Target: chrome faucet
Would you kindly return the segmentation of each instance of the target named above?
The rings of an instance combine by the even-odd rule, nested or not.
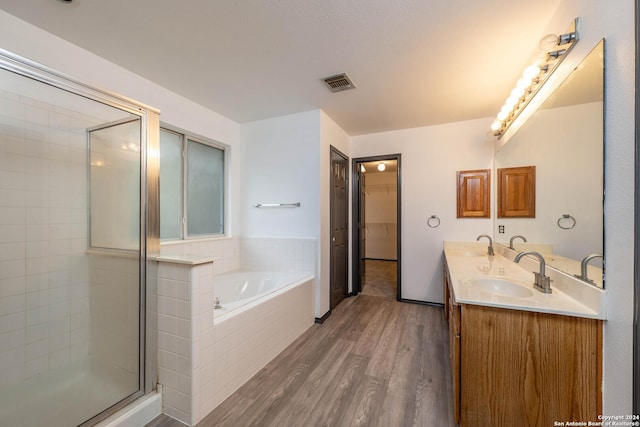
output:
[[[589,261],[595,258],[603,258],[603,254],[591,254],[587,256],[581,261],[581,273],[580,275],[576,275],[574,276],[582,280],[591,284],[596,284],[593,280],[588,278],[587,268]]]
[[[520,235],[515,235],[511,237],[510,240],[509,248],[511,249],[515,249],[513,245],[513,243],[514,239],[518,238],[522,239],[526,244],[527,240],[524,236]]]
[[[482,234],[478,236],[476,240],[478,241],[483,237],[485,237],[489,239],[489,244],[488,248],[487,255],[492,256],[494,255],[494,251],[493,244],[491,236],[490,236],[486,234]]]
[[[519,263],[522,257],[526,255],[532,255],[538,258],[540,265],[540,272],[534,272],[534,282],[533,287],[537,290],[544,293],[552,293],[551,284],[551,279],[545,275],[545,262],[544,258],[540,253],[533,251],[526,252],[522,252],[516,255],[513,262]]]

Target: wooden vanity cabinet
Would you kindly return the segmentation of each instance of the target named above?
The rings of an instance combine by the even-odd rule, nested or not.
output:
[[[452,378],[454,417],[456,424],[460,424],[460,352],[461,338],[460,329],[461,325],[460,314],[460,307],[454,303],[454,299],[451,292],[450,278],[445,259],[444,268],[444,288],[445,302],[444,306],[445,318],[448,322],[449,330],[449,355]]]
[[[465,304],[455,304],[449,288],[447,305],[450,341],[450,356],[453,385],[455,418],[461,427],[498,426],[553,426],[555,421],[598,421],[598,415],[602,413],[602,320],[591,319]]]

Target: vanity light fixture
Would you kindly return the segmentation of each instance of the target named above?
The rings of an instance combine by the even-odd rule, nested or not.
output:
[[[539,43],[540,52],[532,62],[525,70],[494,120],[491,125],[491,133],[500,138],[524,109],[579,39],[580,18],[576,18],[566,33],[559,35],[551,34],[544,36]]]
[[[385,166],[384,162],[379,162],[381,163],[378,163],[377,167],[378,171],[382,172],[383,171],[386,169],[386,164]]]

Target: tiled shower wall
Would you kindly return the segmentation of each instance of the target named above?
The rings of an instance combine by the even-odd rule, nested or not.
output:
[[[85,358],[89,349],[89,279],[87,258],[85,254],[87,233],[86,129],[88,119],[70,111],[5,91],[0,91],[0,385],[7,386]]]
[[[138,328],[139,320],[139,260],[137,256],[126,256],[122,254],[105,255],[98,252],[92,252],[89,257],[90,307],[90,338],[89,355],[94,359],[111,366],[115,366],[131,373],[137,374],[139,370],[138,354],[139,350],[139,333]]]
[[[255,271],[302,272],[315,273],[316,257],[316,240],[311,238],[288,238],[235,237],[212,240],[162,243],[161,250],[162,255],[188,255],[209,256],[217,258],[213,268],[213,274],[216,275],[239,269]]]
[[[199,240],[170,242],[161,244],[161,255],[192,255],[214,257],[220,258],[215,262],[213,274],[215,275],[238,269],[240,266],[240,241],[237,237],[229,238],[226,237],[213,240]]]

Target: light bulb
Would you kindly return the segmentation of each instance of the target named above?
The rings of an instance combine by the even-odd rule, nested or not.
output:
[[[524,70],[523,75],[524,78],[533,80],[536,76],[537,77],[540,72],[540,68],[539,66],[534,64],[528,67]]]
[[[523,92],[530,87],[532,83],[532,79],[522,77],[524,78],[519,79],[516,85],[517,88],[522,90]]]
[[[361,173],[365,173],[366,171],[366,169],[364,165],[362,164],[361,163],[360,168]]]
[[[500,129],[502,126],[502,121],[498,120],[495,120],[491,125],[491,127],[490,127],[492,131],[496,131]]]
[[[516,86],[511,92],[510,95],[519,98],[523,96],[525,92],[525,88],[520,88]]]
[[[386,168],[385,164],[383,163],[379,163],[377,166],[378,171],[382,171],[381,172],[385,170]]]
[[[496,117],[499,121],[503,121],[504,120],[508,117],[509,113],[509,111],[505,110],[501,110],[497,115],[497,117]]]
[[[519,97],[513,96],[509,96],[505,102],[506,107],[507,106],[510,106],[510,110],[511,109],[516,106],[519,102]]]
[[[559,37],[555,34],[548,34],[541,39],[539,43],[539,47],[541,51],[546,52],[547,52],[553,49],[558,45],[560,41]]]

